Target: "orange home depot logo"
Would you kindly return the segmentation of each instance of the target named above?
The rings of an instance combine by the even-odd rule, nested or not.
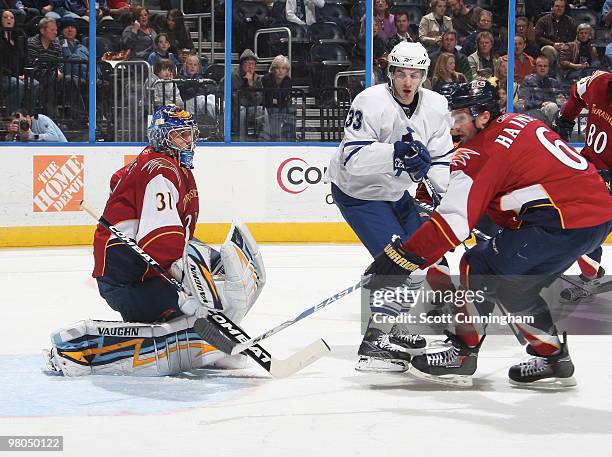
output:
[[[84,155],[67,156],[63,155],[54,156],[42,155],[33,157],[33,212],[47,212],[80,211],[79,202],[83,200],[84,174]]]

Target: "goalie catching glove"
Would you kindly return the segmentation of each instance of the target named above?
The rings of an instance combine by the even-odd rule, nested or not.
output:
[[[364,276],[370,276],[364,287],[371,290],[376,290],[385,287],[398,287],[404,284],[406,277],[426,263],[425,259],[410,252],[405,250],[400,239],[396,238],[393,242],[387,245],[381,253],[377,255],[373,262],[365,271]]]

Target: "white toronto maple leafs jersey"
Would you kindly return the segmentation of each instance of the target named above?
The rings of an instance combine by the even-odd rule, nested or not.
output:
[[[412,139],[421,141],[427,148],[432,158],[432,166],[428,174],[437,191],[443,194],[446,190],[449,177],[449,162],[452,155],[453,145],[450,130],[452,123],[447,101],[441,94],[420,87],[418,105],[409,119],[400,104],[394,99],[387,84],[379,84],[366,89],[355,97],[345,121],[344,138],[331,160],[327,173],[327,180],[332,182],[346,194],[352,197],[365,200],[397,201],[415,184],[408,173],[404,172],[398,175],[393,167],[394,141],[411,141],[407,134],[412,130]]]

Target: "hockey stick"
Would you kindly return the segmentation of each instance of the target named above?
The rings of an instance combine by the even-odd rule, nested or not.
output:
[[[277,333],[314,313],[358,289],[363,285],[361,279],[359,282],[325,299],[321,302],[305,310],[297,316],[284,322],[256,337],[243,341],[238,342],[235,344],[229,344],[225,341],[219,341],[220,335],[214,332],[211,325],[207,321],[198,319],[195,325],[199,325],[203,335],[206,334],[206,340],[215,346],[216,341],[225,346],[221,349],[225,352],[232,355],[239,353],[267,338]]]
[[[564,274],[560,274],[558,278],[593,295],[604,293],[608,292],[612,290],[612,280],[599,285],[592,289],[588,288]],[[492,237],[474,228],[471,233],[478,239],[482,241],[489,241]],[[428,204],[415,199],[416,204],[427,212],[431,213],[436,209]],[[430,188],[431,191],[434,188]]]
[[[260,346],[256,345],[249,347],[246,353],[275,378],[280,378],[288,376],[304,368],[317,360],[330,351],[329,347],[323,339],[319,339],[286,359],[276,359]],[[80,201],[80,206],[84,210],[121,241],[125,244],[179,292],[185,292],[182,284],[175,279],[154,259],[141,248],[135,241],[124,234],[84,201]],[[211,324],[219,334],[223,334],[225,338],[238,342],[249,341],[249,336],[237,325],[221,312],[216,310],[210,310],[205,320]]]

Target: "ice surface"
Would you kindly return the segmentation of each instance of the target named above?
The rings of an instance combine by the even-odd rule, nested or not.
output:
[[[90,248],[0,249],[0,293],[2,333],[0,352],[0,435],[64,435],[65,456],[185,456],[191,453],[206,456],[409,456],[578,456],[607,455],[612,443],[612,364],[610,336],[570,336],[569,343],[579,388],[562,392],[537,392],[511,388],[505,376],[509,366],[527,356],[511,336],[489,336],[482,350],[472,390],[456,390],[417,381],[405,375],[366,375],[354,372],[355,354],[361,338],[359,293],[354,293],[271,338],[263,345],[281,359],[317,338],[323,336],[332,348],[331,354],[295,376],[275,381],[253,363],[243,370],[205,370],[168,378],[127,378],[115,376],[93,376],[73,379],[44,376],[40,349],[49,346],[49,333],[83,318],[119,319],[99,296],[90,274],[93,262]],[[243,325],[254,336],[353,283],[371,259],[362,247],[349,245],[265,245],[262,250],[268,273],[268,285]],[[603,254],[611,272],[612,246]],[[451,269],[455,272],[460,249],[451,257]]]

